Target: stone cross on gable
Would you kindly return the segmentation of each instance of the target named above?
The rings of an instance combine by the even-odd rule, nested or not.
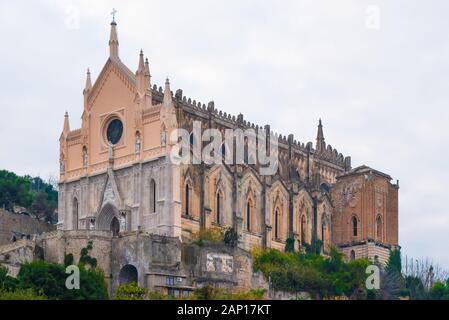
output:
[[[115,15],[117,12],[118,11],[114,8],[113,7],[111,14],[113,18],[113,22],[115,22]]]

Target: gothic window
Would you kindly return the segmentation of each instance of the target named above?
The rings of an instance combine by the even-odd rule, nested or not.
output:
[[[220,150],[220,154],[221,154],[223,160],[225,160],[226,151],[226,147],[224,142],[221,146]]]
[[[222,206],[222,197],[221,192],[217,192],[216,197],[216,222],[217,224],[221,224]]]
[[[301,243],[303,246],[306,242],[306,234],[305,236],[306,230],[306,218],[304,214],[301,219]]]
[[[350,260],[352,261],[356,259],[356,255],[354,250],[351,250],[350,255]]]
[[[120,120],[116,118],[109,122],[106,133],[107,139],[109,141],[114,145],[118,143],[120,140],[122,136],[123,132],[123,124]]]
[[[156,211],[156,184],[154,180],[155,179],[151,179],[150,184],[150,211],[151,213],[155,213]]]
[[[275,227],[274,225],[275,233],[275,239],[279,239],[279,211],[277,208],[275,211]]]
[[[376,235],[378,240],[382,241],[382,220],[381,216],[378,216],[376,220]]]
[[[321,238],[324,246],[325,241],[326,231],[326,227],[324,222],[322,223],[321,232]]]
[[[74,230],[78,230],[78,220],[79,210],[79,206],[77,198],[74,198],[73,203],[73,207],[72,228]]]
[[[185,187],[185,214],[186,216],[190,215],[190,188],[188,184],[186,184]]]
[[[357,217],[354,216],[352,219],[352,235],[355,237],[359,236],[358,235],[358,224]]]
[[[247,231],[251,231],[251,206],[252,208],[251,200],[248,200],[247,204],[246,213],[246,227]]]

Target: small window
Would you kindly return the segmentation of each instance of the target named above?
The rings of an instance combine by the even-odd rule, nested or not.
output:
[[[279,212],[277,208],[275,211],[275,239],[279,239]]]
[[[350,255],[350,260],[352,261],[356,259],[356,255],[354,250],[351,250]]]
[[[247,202],[246,215],[246,225],[247,231],[251,231],[251,201],[249,201]]]
[[[220,192],[217,192],[216,199],[216,222],[217,224],[221,224],[222,205],[222,197]]]
[[[167,286],[171,286],[175,285],[175,277],[171,276],[167,276],[166,279],[166,284]]]
[[[150,182],[150,211],[151,213],[155,213],[156,211],[156,184],[154,180],[152,179]]]
[[[352,219],[352,233],[354,237],[357,237],[358,235],[358,222],[356,217],[354,216]]]
[[[376,235],[378,240],[382,241],[382,219],[379,215],[376,220]]]
[[[185,189],[185,215],[188,216],[190,215],[190,188],[188,184],[186,184]]]
[[[301,219],[301,242],[303,246],[306,242],[306,218],[304,214]]]

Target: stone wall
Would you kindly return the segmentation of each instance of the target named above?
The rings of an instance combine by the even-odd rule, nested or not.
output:
[[[48,224],[26,215],[13,213],[0,209],[0,246],[2,245],[11,243],[14,235],[17,241],[23,237],[26,238],[32,238],[32,235],[50,231],[56,228],[52,225]]]

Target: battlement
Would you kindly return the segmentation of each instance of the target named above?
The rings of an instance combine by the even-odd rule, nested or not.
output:
[[[320,151],[313,148],[313,142],[302,142],[295,139],[293,134],[283,135],[271,129],[269,125],[262,126],[245,120],[243,114],[236,116],[215,108],[215,101],[209,101],[207,105],[196,100],[185,96],[182,89],[178,89],[174,95],[172,94],[173,99],[181,109],[205,119],[211,119],[231,129],[237,128],[246,129],[253,129],[256,131],[263,130],[267,133],[273,135],[278,142],[280,147],[287,149],[291,148],[293,153],[306,154],[310,153],[320,160],[331,163],[342,168],[349,169],[351,161],[350,157],[346,157],[335,149],[329,144],[325,150]],[[152,88],[153,99],[159,103],[163,101],[163,88],[154,84]]]

